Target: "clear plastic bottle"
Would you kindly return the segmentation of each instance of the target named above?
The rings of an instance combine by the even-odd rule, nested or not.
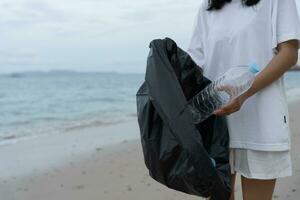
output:
[[[239,96],[250,88],[254,80],[256,72],[259,72],[259,68],[256,64],[252,64],[248,66],[238,66],[230,68],[229,70],[216,80],[214,81],[205,88],[191,99],[189,100],[188,105],[189,109],[192,111],[193,117],[193,122],[196,124],[201,122],[208,118],[217,109],[221,107],[229,102],[235,98]]]

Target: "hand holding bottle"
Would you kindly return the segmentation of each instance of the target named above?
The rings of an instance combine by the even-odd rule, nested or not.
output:
[[[188,105],[193,115],[193,119],[194,123],[198,123],[203,121],[213,114],[220,115],[225,114],[229,114],[238,110],[239,110],[242,104],[246,100],[246,96],[245,92],[251,87],[255,78],[255,74],[260,71],[256,64],[253,64],[249,66],[241,66],[231,67],[229,70],[216,80],[214,81],[205,88],[191,99],[189,100]]]
[[[213,114],[220,116],[225,115],[230,115],[232,113],[239,111],[241,107],[244,102],[248,97],[246,94],[247,93],[244,93],[231,101],[227,104],[220,108],[214,111]]]

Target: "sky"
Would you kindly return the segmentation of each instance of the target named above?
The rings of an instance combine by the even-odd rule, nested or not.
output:
[[[182,48],[186,50],[191,34],[194,18],[201,0],[83,0],[0,0],[0,73],[7,73],[19,71],[38,70],[58,70],[97,71],[132,72],[143,73],[146,67],[146,57],[148,53],[148,44],[154,39],[170,37]]]
[[[145,61],[149,50],[148,46],[152,39],[168,37],[172,38],[180,45],[186,48],[192,29],[193,19],[200,1],[194,0],[105,0],[0,0],[0,73],[7,73],[16,71],[61,69],[87,71],[145,72]]]

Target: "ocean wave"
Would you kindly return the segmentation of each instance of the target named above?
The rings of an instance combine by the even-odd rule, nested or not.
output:
[[[108,102],[112,103],[120,101],[121,100],[114,97],[98,97],[100,98],[95,97],[91,97],[87,99],[83,99],[82,102],[86,101],[89,102]]]
[[[21,141],[24,141],[33,139],[39,136],[40,135],[24,135],[20,136],[13,135],[9,136],[0,137],[0,146],[15,144]]]
[[[23,138],[16,138],[12,140],[1,140],[0,142],[0,146],[9,145],[18,143],[20,141],[26,139],[24,140],[32,139],[30,138],[25,138],[27,139]]]
[[[137,118],[135,117],[137,117],[137,113],[135,112],[131,112],[133,113],[130,113],[126,116],[131,117]]]
[[[132,120],[132,116],[128,115],[125,112],[123,116],[118,115],[114,115],[109,117],[99,119],[99,117],[96,118],[95,116],[91,117],[84,117],[76,119],[70,120],[50,121],[52,120],[44,121],[40,121],[37,123],[30,124],[26,124],[26,126],[21,126],[21,124],[15,125],[12,127],[6,127],[6,129],[0,129],[0,145],[14,144],[20,141],[42,136],[49,135],[58,134],[62,134],[74,131],[81,130],[94,127],[101,127],[113,125],[123,122],[127,121]],[[54,119],[49,117],[48,119]]]
[[[1,140],[6,140],[15,139],[16,137],[16,135],[7,135],[5,136],[0,136]]]
[[[64,128],[64,131],[70,131],[83,129],[87,128],[94,127],[104,126],[117,124],[122,122],[125,120],[123,120],[119,119],[121,120],[109,121],[105,121],[97,120],[88,122],[76,123],[75,123]]]
[[[23,125],[27,125],[32,123],[32,121],[28,120],[22,120],[20,121],[16,121],[4,123],[2,122],[1,121],[0,126],[5,127],[3,126],[9,127]]]

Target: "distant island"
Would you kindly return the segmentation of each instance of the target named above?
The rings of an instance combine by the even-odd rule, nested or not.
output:
[[[132,75],[130,74],[134,75],[138,74],[139,75],[144,73],[123,72],[111,71],[86,71],[66,70],[51,70],[45,71],[31,70],[29,71],[25,71],[6,73],[0,73],[0,77],[6,77],[17,78],[21,78],[29,76],[63,76],[68,75],[66,76],[73,75]]]

